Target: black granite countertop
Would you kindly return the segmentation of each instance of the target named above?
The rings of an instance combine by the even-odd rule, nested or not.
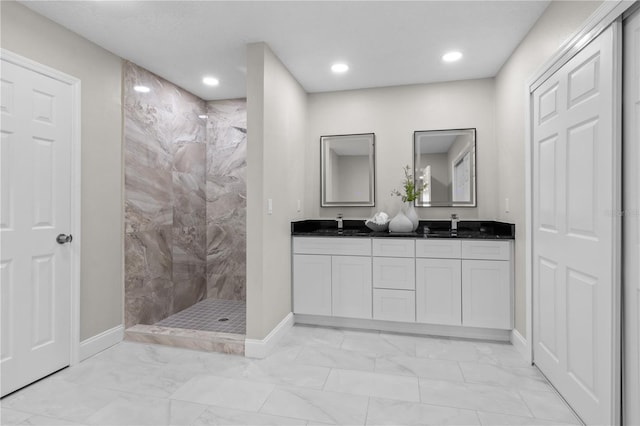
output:
[[[450,220],[420,221],[416,232],[407,233],[375,232],[366,227],[365,220],[343,220],[343,231],[338,230],[336,220],[307,220],[291,222],[291,230],[292,236],[302,236],[351,237],[384,238],[418,238],[453,239],[515,239],[515,224],[493,221],[459,221],[457,232],[450,232]]]

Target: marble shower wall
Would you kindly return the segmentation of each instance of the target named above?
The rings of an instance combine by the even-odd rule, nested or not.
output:
[[[246,130],[247,126],[246,99],[235,100],[215,101],[207,103],[207,121],[206,132],[207,146],[206,179],[207,265],[207,298],[246,301]]]
[[[205,102],[159,77],[127,61],[124,66],[125,214],[125,327],[141,324],[150,325],[205,298],[207,290],[206,279],[206,212],[205,189],[206,135],[204,119],[197,117],[205,113]],[[139,93],[132,89],[138,83],[152,89],[147,93]]]

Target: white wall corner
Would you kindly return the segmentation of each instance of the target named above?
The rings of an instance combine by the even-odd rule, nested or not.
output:
[[[79,351],[79,361],[82,361],[122,341],[124,336],[124,325],[119,325],[115,327],[107,330],[80,342]]]
[[[532,362],[531,352],[527,341],[516,329],[512,329],[511,336],[510,340],[515,349],[520,353],[527,362]]]
[[[264,339],[245,339],[245,357],[252,358],[266,358],[271,352],[276,343],[280,340],[293,325],[294,321],[293,314],[289,313]]]

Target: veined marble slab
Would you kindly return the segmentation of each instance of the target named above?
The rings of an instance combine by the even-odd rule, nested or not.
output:
[[[232,300],[246,300],[246,115],[246,99],[234,100],[207,102],[207,167],[206,171],[207,227],[207,297],[212,298]]]
[[[190,306],[207,297],[246,301],[246,99],[206,102],[188,92],[132,63],[126,62],[124,68],[125,203],[125,325],[129,327],[139,324],[150,325]],[[135,85],[146,85],[150,90],[146,94],[132,90]]]
[[[136,325],[125,330],[125,340],[134,341],[144,343],[151,343],[210,352],[218,352],[230,354],[244,355],[244,336],[235,334],[164,327],[143,325]]]
[[[205,167],[206,161],[205,120],[200,117],[206,111],[204,101],[134,64],[127,62],[124,67],[125,151],[125,228],[126,232],[125,273],[125,325],[152,324],[190,306],[206,297],[206,190]],[[143,85],[151,89],[146,94],[132,90],[135,85]]]

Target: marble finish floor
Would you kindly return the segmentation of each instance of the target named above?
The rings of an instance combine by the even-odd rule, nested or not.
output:
[[[238,334],[246,334],[246,303],[242,301],[213,299],[209,298],[201,301],[190,307],[168,317],[156,323],[155,326],[165,327]]]
[[[0,403],[0,424],[5,425],[21,424],[42,425],[312,425],[330,424],[353,425],[559,425],[580,423],[538,371],[525,363],[513,347],[507,344],[397,335],[384,333],[302,326],[293,326],[268,358],[259,360],[238,356],[127,342],[123,342],[87,360],[6,397]]]

